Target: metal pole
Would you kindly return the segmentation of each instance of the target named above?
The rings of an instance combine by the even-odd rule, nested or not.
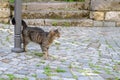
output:
[[[22,7],[21,9],[22,5],[21,7],[22,3],[22,0],[15,0],[15,12],[14,10],[15,15],[15,19],[16,23],[14,29],[15,27],[14,32],[14,36],[15,34],[14,39],[14,49],[13,47],[12,51],[18,53],[23,52],[23,49],[21,47],[21,11]]]

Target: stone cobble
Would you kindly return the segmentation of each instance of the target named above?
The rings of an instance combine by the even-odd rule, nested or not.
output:
[[[3,79],[7,80],[11,79],[16,80],[104,80],[108,79],[113,80],[119,80],[120,78],[120,44],[119,40],[120,36],[120,28],[118,27],[90,27],[62,27],[61,30],[61,36],[59,39],[55,40],[53,44],[51,46],[49,52],[50,56],[48,60],[44,60],[44,59],[41,52],[40,46],[34,43],[30,43],[27,47],[27,52],[19,53],[15,53],[11,52],[11,48],[12,50],[14,43],[13,44],[14,37],[13,39],[14,33],[13,35],[14,28],[12,25],[8,25],[0,24],[0,52],[0,80]],[[48,31],[53,28],[57,28],[55,27],[40,27],[42,28],[46,31]]]

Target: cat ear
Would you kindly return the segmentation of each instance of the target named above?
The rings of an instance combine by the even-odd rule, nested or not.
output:
[[[49,34],[50,32],[50,34],[54,34],[54,30],[50,30]]]
[[[57,28],[56,30],[54,30],[56,33],[59,32]]]
[[[61,28],[58,28],[54,31],[59,32],[61,31]]]
[[[58,31],[61,31],[61,28],[57,28]]]

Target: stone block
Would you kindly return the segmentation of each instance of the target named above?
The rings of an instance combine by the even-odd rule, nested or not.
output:
[[[116,22],[116,26],[119,27],[120,27],[120,22]]]
[[[47,77],[47,75],[45,74],[40,73],[38,74],[37,72],[37,78],[40,78],[45,80]]]
[[[91,18],[95,20],[104,20],[104,12],[103,12],[94,11],[90,13],[90,18]]]
[[[0,8],[0,18],[6,18],[10,16],[10,9],[8,8]]]
[[[92,27],[93,25],[93,20],[87,19],[67,19],[69,20],[64,19],[60,20],[54,19],[28,19],[30,20],[26,19],[24,20],[28,23],[26,24],[33,25],[46,26],[72,26],[85,27]]]
[[[120,10],[119,12],[117,11],[109,11],[111,12],[106,12],[105,20],[114,21],[120,21]]]
[[[89,18],[89,11],[87,10],[73,11],[72,11],[58,10],[60,11],[56,10],[53,10],[55,11],[23,11],[22,17],[24,18],[33,19],[45,18],[52,19],[73,19],[71,18],[78,19],[85,18]]]
[[[29,25],[39,25],[44,26],[46,24],[44,19],[25,19],[26,23]]]
[[[85,27],[92,27],[93,25],[93,20],[88,19],[84,19],[80,21],[77,22],[79,22],[77,26],[78,26]],[[75,22],[74,25],[72,26],[76,26],[75,24],[76,24]]]
[[[91,0],[91,9],[94,10],[120,10],[120,0]]]
[[[8,2],[10,0],[0,0],[0,4],[2,2]]]
[[[9,8],[9,3],[7,2],[0,2],[0,8]]]
[[[105,80],[105,79],[98,75],[96,75],[88,77],[92,80]]]
[[[62,2],[48,3],[36,3],[38,2],[30,3],[23,3],[22,5],[22,9],[25,10],[37,11],[40,10],[88,10],[90,7],[89,2],[90,4],[90,0],[85,0],[85,2]]]
[[[77,79],[80,80],[89,80],[89,77],[83,76],[81,76]]]
[[[94,21],[93,25],[94,23],[94,27],[103,27],[103,21]]]
[[[0,23],[9,23],[9,19],[7,18],[2,18],[4,19],[0,19]]]
[[[84,5],[84,9],[85,9],[89,10],[90,8],[90,4],[91,0],[85,0]]]
[[[115,27],[117,25],[115,24],[117,23],[113,22],[106,21],[105,23],[104,21],[104,26],[107,27]]]

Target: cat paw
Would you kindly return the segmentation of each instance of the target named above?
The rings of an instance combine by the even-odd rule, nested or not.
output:
[[[49,59],[48,56],[43,56],[44,58],[44,60],[48,60]]]
[[[24,50],[22,51],[26,52],[28,51]]]

